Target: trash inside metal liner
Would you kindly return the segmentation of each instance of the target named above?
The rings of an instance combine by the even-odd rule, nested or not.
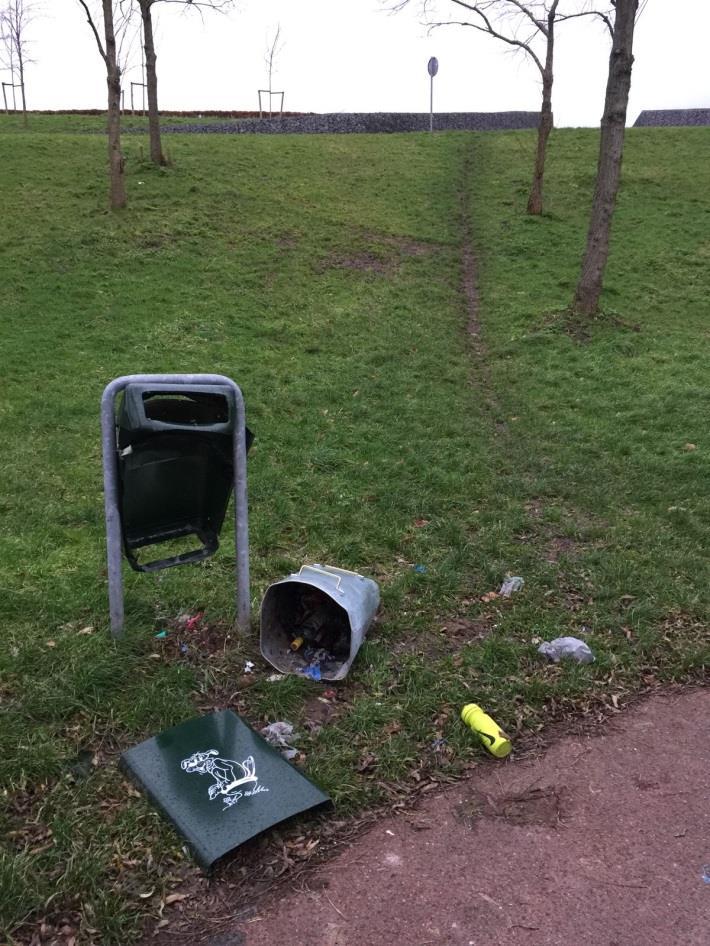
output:
[[[379,589],[376,582],[354,572],[334,567],[315,564],[306,566],[269,587],[264,596],[261,608],[260,646],[263,657],[282,673],[301,673],[314,679],[339,680],[346,676],[373,620],[379,605]],[[292,649],[295,616],[304,599],[312,589],[317,589],[341,609],[349,631],[347,655],[339,659],[320,661],[314,666],[298,651]]]

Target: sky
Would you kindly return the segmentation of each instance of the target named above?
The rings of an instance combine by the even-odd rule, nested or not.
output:
[[[278,24],[281,30],[281,48],[276,59],[272,88],[283,91],[286,110],[324,112],[429,111],[428,58],[437,56],[440,70],[434,82],[434,111],[485,111],[538,109],[540,92],[539,74],[523,55],[469,28],[450,26],[428,31],[422,20],[420,0],[398,13],[388,12],[391,0],[239,0],[228,14],[206,13],[203,17],[174,3],[157,3],[155,10],[160,108],[167,110],[252,110],[258,108],[257,89],[268,87],[265,54]],[[650,0],[637,26],[629,124],[643,108],[710,107],[710,71],[707,67],[707,45],[710,32],[710,0]],[[28,31],[34,63],[27,68],[26,83],[29,109],[103,108],[106,104],[105,71],[78,0],[38,0],[38,11]],[[610,40],[602,24],[585,18],[558,26],[553,109],[557,126],[592,126],[598,124],[602,112]],[[125,73],[126,103],[130,81],[141,82],[140,43],[135,40]],[[458,10],[450,0],[436,0],[442,19]]]

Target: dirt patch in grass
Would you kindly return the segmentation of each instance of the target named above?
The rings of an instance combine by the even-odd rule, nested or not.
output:
[[[398,640],[392,647],[392,651],[395,656],[420,654],[432,659],[439,659],[449,654],[458,652],[463,646],[482,641],[492,632],[493,615],[486,615],[473,619],[457,617],[450,618],[436,628],[429,628],[419,634]]]
[[[524,508],[529,517],[536,519],[542,518],[545,507],[542,501],[538,499],[531,499],[524,504]]]
[[[606,327],[628,332],[637,333],[641,332],[640,324],[624,320],[613,314],[601,312],[592,317],[577,315],[569,309],[547,314],[543,322],[543,328],[557,330],[565,334],[580,345],[587,344],[592,340],[595,330]]]
[[[353,242],[361,245],[361,249],[347,253],[333,251],[314,265],[315,272],[323,273],[330,269],[342,269],[388,275],[396,273],[404,259],[429,255],[439,249],[437,245],[409,238],[386,234],[365,232],[357,236]]]
[[[338,253],[332,254],[314,265],[316,273],[323,273],[330,269],[342,269],[375,273],[382,275],[390,275],[395,271],[396,263],[394,259],[381,256],[369,251],[347,255]]]
[[[462,292],[465,303],[467,318],[467,330],[473,342],[474,351],[479,360],[485,353],[481,333],[481,326],[479,310],[480,306],[477,273],[477,265],[473,247],[473,235],[471,223],[472,209],[470,195],[470,185],[473,157],[470,149],[464,158],[463,179],[459,192],[459,201],[461,224],[461,264]]]
[[[159,250],[171,244],[174,238],[168,234],[154,233],[146,233],[136,236],[136,243],[137,247],[144,250]]]
[[[551,563],[557,563],[562,556],[574,556],[580,549],[580,543],[570,538],[562,536],[553,536],[548,541],[544,549],[544,556],[547,561]]]
[[[308,731],[315,734],[324,726],[330,723],[341,714],[346,705],[336,702],[334,690],[327,689],[323,692],[329,695],[314,695],[306,699],[303,705],[303,724]]]
[[[281,249],[294,249],[298,244],[298,239],[292,234],[288,233],[284,233],[275,238],[275,245]]]
[[[534,545],[540,557],[550,564],[556,564],[563,558],[574,559],[593,549],[604,547],[604,540],[598,537],[598,533],[609,528],[608,521],[594,519],[587,514],[575,509],[565,508],[562,522],[548,523],[544,521],[546,508],[544,503],[539,499],[533,499],[525,503],[523,508],[530,522],[529,527],[516,533],[515,538],[520,543]],[[554,504],[559,507],[559,503]]]
[[[160,634],[165,633],[165,637],[155,637],[155,645],[156,651],[163,654],[166,658],[184,660],[190,663],[201,663],[206,660],[223,658],[233,646],[235,635],[232,629],[227,624],[206,622],[199,614],[193,617],[170,622]]]
[[[403,256],[417,257],[429,255],[438,249],[438,245],[406,237],[380,234],[373,234],[373,242],[378,241],[394,248]]]
[[[464,643],[471,643],[482,640],[490,634],[492,617],[484,617],[472,619],[460,617],[448,619],[440,628],[440,634],[452,645]]]

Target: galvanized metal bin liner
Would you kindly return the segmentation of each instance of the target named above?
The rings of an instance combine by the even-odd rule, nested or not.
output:
[[[347,617],[350,629],[350,648],[348,658],[332,671],[323,671],[321,679],[333,681],[343,679],[347,674],[353,662],[378,609],[380,597],[377,582],[351,571],[334,567],[315,564],[302,567],[298,573],[293,573],[280,581],[273,584],[266,590],[261,607],[260,647],[262,655],[274,668],[283,673],[296,673],[299,660],[290,650],[291,638],[289,634],[291,627],[287,627],[281,617],[282,605],[286,595],[292,596],[294,588],[303,587],[304,591],[310,588],[317,588],[343,609]]]

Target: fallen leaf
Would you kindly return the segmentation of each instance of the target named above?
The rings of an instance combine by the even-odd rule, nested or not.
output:
[[[369,753],[362,757],[357,767],[357,771],[362,773],[367,771],[374,767],[377,761],[377,757],[374,755]]]
[[[187,899],[190,895],[186,893],[174,893],[168,895],[165,899],[165,904],[167,905]]]
[[[496,591],[491,591],[481,596],[481,602],[487,603],[496,599],[500,596]]]
[[[87,626],[78,631],[77,632],[78,635],[89,635],[93,633],[94,631],[94,627],[92,626]]]
[[[686,443],[683,448],[684,450],[688,452],[693,451],[697,449],[696,444],[692,443]]]

